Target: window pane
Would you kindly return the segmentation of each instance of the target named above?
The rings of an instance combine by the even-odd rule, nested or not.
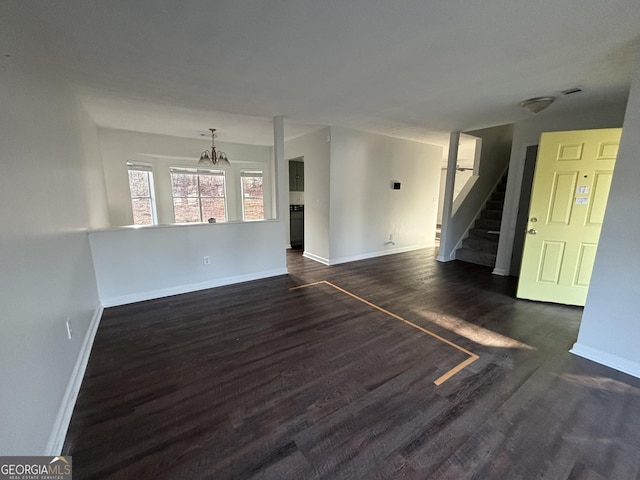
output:
[[[180,173],[171,173],[172,185],[172,197],[198,197],[197,174]]]
[[[171,172],[172,184],[172,194],[174,201],[174,218],[176,223],[195,222],[205,222],[210,218],[215,218],[217,222],[226,222],[224,172],[218,171],[200,171],[192,173],[172,168]]]
[[[264,219],[263,184],[263,178],[260,176],[251,177],[245,175],[242,179],[242,184],[244,208],[244,220],[259,220]]]
[[[224,198],[201,198],[202,203],[203,219],[205,222],[210,218],[215,218],[217,222],[222,222],[226,221],[225,208],[225,203]]]
[[[260,220],[264,219],[264,210],[263,199],[254,199],[244,198],[244,220]]]
[[[128,170],[129,187],[130,187],[133,222],[136,225],[148,225],[154,223],[155,208],[152,188],[153,184],[152,179],[152,172],[145,170],[132,168]]]
[[[176,223],[184,223],[199,222],[201,221],[200,214],[199,202],[197,198],[173,198],[174,208],[174,217]]]
[[[151,202],[151,198],[132,198],[132,205],[134,224],[137,225],[149,225],[153,223],[152,217]]]
[[[135,170],[128,170],[129,178],[129,182],[131,194],[132,197],[149,197],[150,195],[148,172]]]
[[[243,196],[253,198],[263,198],[263,178],[260,176],[252,177],[248,177],[244,176],[246,177],[242,177],[243,187]]]
[[[200,175],[200,195],[203,197],[224,197],[225,194],[224,189],[224,176],[220,175]]]

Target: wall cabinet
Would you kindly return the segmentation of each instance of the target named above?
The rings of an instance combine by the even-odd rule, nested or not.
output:
[[[300,161],[289,161],[289,191],[304,191],[304,162]]]

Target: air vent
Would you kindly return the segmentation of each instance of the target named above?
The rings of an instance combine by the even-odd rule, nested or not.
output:
[[[582,89],[578,87],[574,87],[574,88],[567,89],[561,92],[564,95],[569,95],[582,92]]]

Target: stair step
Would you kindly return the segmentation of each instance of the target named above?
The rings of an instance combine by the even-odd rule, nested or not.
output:
[[[498,245],[498,240],[499,236],[495,235],[496,239],[483,239],[467,238],[463,240],[462,244],[462,248],[479,252],[490,253],[495,255],[497,253]]]
[[[502,210],[486,209],[481,212],[480,218],[488,219],[501,220],[502,216]]]
[[[490,230],[499,231],[501,222],[499,219],[494,219],[480,218],[476,220],[473,228],[483,229]]]
[[[496,255],[498,247],[499,233],[504,204],[505,194],[507,182],[507,175],[504,175],[495,188],[490,198],[486,203],[478,218],[468,233],[468,237],[462,241],[462,247],[456,251],[456,259],[467,262],[491,267],[495,266]]]
[[[496,255],[488,253],[480,252],[469,250],[465,248],[461,248],[456,251],[456,259],[467,262],[490,267],[494,267],[495,265]]]
[[[488,202],[487,200],[486,208],[489,209],[494,210],[498,210],[502,211],[503,209],[504,201],[502,200],[489,200]]]
[[[499,236],[499,232],[495,231],[485,228],[473,228],[469,230],[469,238],[478,239],[486,239],[498,241]]]

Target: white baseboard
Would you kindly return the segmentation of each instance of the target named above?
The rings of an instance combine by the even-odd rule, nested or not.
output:
[[[433,244],[429,245],[413,245],[405,247],[402,247],[367,253],[350,256],[336,258],[329,261],[329,265],[334,265],[356,261],[373,258],[389,255],[408,252],[430,247],[433,247]]]
[[[160,290],[104,299],[103,304],[95,311],[86,334],[69,382],[66,389],[51,433],[44,454],[48,456],[57,456],[61,454],[64,442],[89,359],[91,350],[103,311],[105,307],[122,305],[130,303],[211,288],[281,275],[287,274],[287,269],[276,269],[254,274],[223,278],[213,281],[181,286]]]
[[[446,256],[439,253],[436,258],[437,261],[442,262],[447,262],[452,261],[456,259],[455,254],[455,250],[448,256]]]
[[[492,274],[502,276],[509,276],[509,274],[505,269],[499,268],[494,268],[494,271],[493,269]]]
[[[61,454],[64,442],[78,395],[89,359],[90,354],[95,337],[103,312],[102,306],[95,311],[90,323],[89,327],[85,335],[81,349],[70,379],[64,394],[44,455],[51,456],[57,456]]]
[[[433,243],[432,244],[418,245],[414,245],[372,252],[350,256],[340,257],[332,259],[328,259],[311,253],[307,251],[304,251],[303,256],[328,266],[340,264],[372,258],[418,250],[425,248],[435,247]]]
[[[303,252],[303,257],[308,258],[315,261],[323,264],[329,266],[331,262],[327,259],[306,251]]]
[[[571,353],[584,358],[606,366],[630,375],[640,378],[640,363],[636,362],[591,347],[575,343],[570,351]]]
[[[223,286],[288,274],[287,268],[282,268],[242,275],[222,278],[193,284],[179,285],[167,288],[150,291],[141,292],[125,295],[100,299],[105,307],[119,306],[132,303],[160,298]]]

